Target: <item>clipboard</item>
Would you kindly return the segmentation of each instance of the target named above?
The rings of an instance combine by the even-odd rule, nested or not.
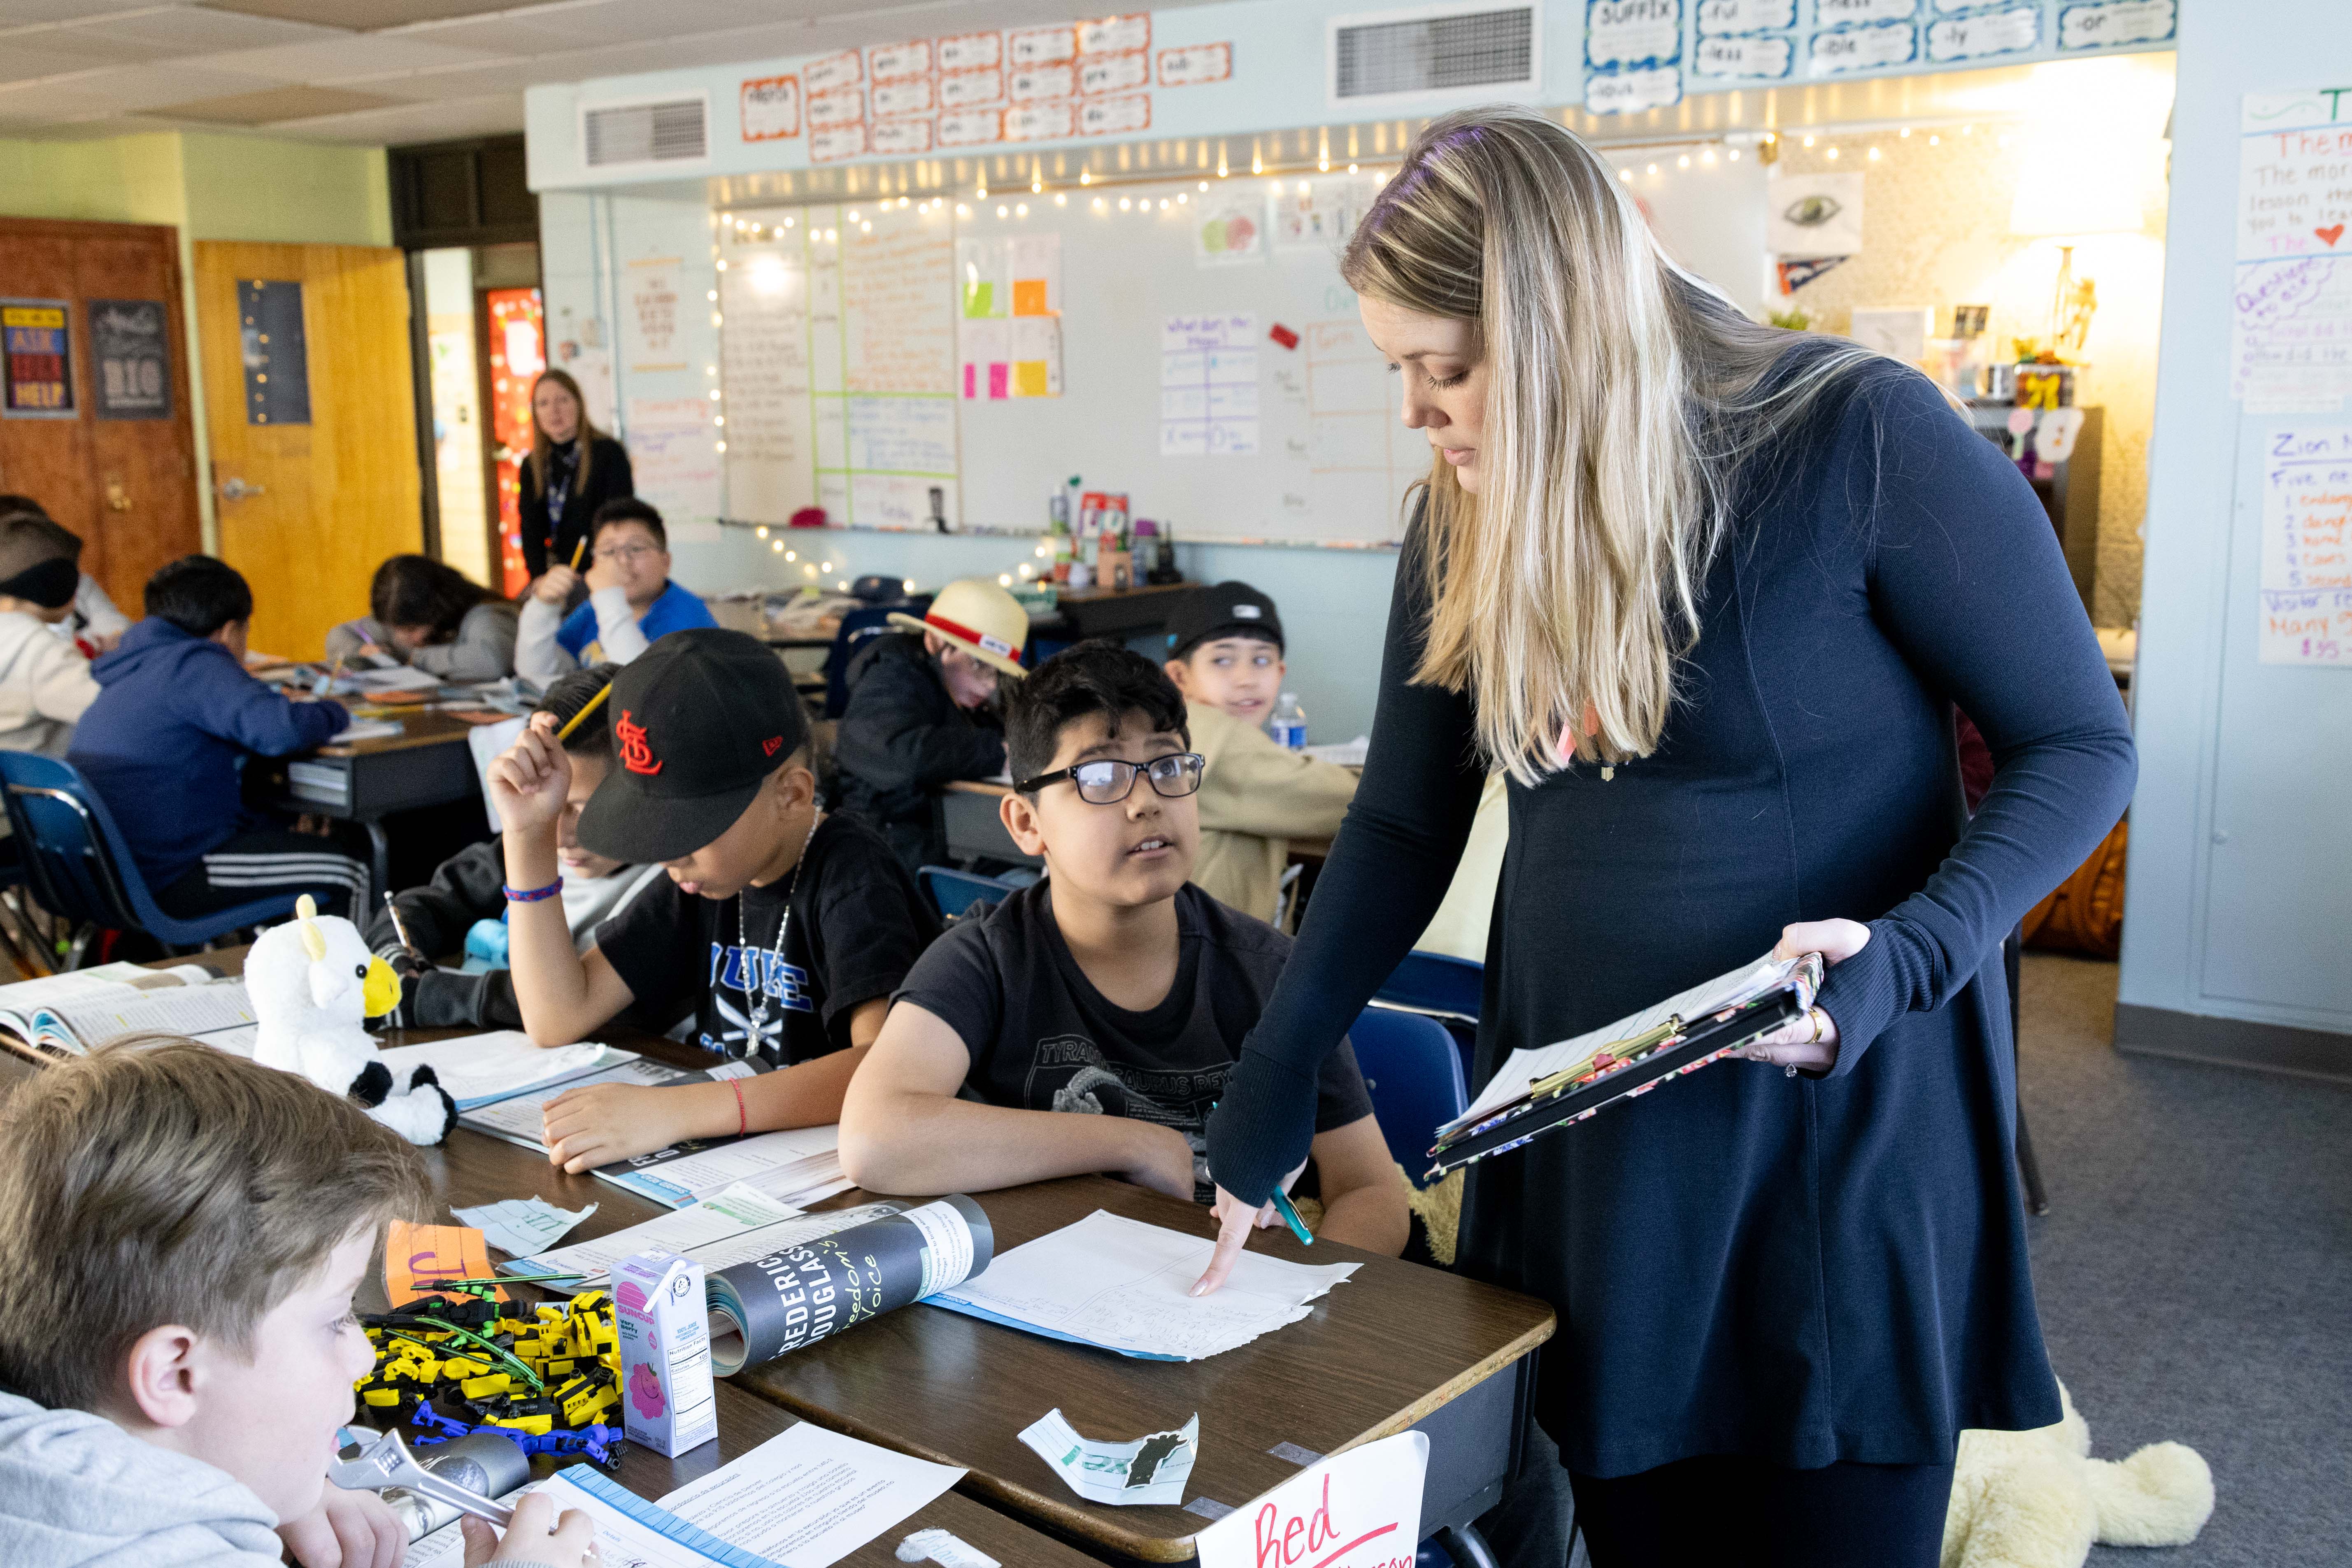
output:
[[[1544,1132],[1587,1120],[1604,1109],[1712,1064],[1741,1047],[1803,1016],[1811,1006],[1822,976],[1820,956],[1809,955],[1779,982],[1690,1022],[1675,1015],[1648,1030],[1614,1041],[1570,1068],[1532,1083],[1525,1093],[1467,1125],[1458,1122],[1444,1130],[1429,1152],[1433,1163],[1424,1179],[1433,1179],[1491,1156],[1514,1151]]]

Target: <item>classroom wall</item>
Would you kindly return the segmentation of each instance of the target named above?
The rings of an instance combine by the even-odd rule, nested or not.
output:
[[[386,246],[392,242],[387,163],[383,150],[217,132],[169,132],[81,141],[0,139],[0,216],[164,225],[177,227],[204,548],[218,548],[203,378],[200,374],[192,246],[197,239]]]
[[[1949,333],[1954,303],[1990,303],[1992,341],[2005,353],[2012,335],[2042,335],[2059,254],[2053,242],[2011,234],[2011,205],[2023,168],[2054,163],[2069,183],[2134,182],[2146,203],[2140,233],[2090,236],[2075,247],[2075,273],[2095,279],[2100,304],[2083,354],[2094,367],[2080,384],[2078,401],[2105,408],[2094,620],[2105,626],[2130,626],[2139,611],[2148,442],[2154,417],[2158,342],[2162,320],[2165,201],[2161,167],[2152,155],[2122,168],[2100,149],[2137,154],[2158,148],[2173,91],[2173,57],[2156,54],[2037,67],[2013,106],[2036,113],[2033,132],[1989,121],[1963,136],[1957,126],[1819,138],[1811,150],[1786,138],[1780,167],[1783,172],[1864,174],[1864,247],[1860,254],[1772,304],[1806,310],[1819,331],[1844,332],[1856,308],[1934,306],[1937,333]],[[2012,108],[2009,102],[1988,102],[1989,114]]]
[[[2352,86],[2352,40],[2340,0],[2267,0],[2259,7],[2184,5],[2173,137],[2164,331],[2156,402],[2135,720],[2142,768],[2133,812],[2116,1043],[2352,1077],[2352,973],[2345,938],[2352,923],[2352,815],[2346,807],[2352,762],[2352,669],[2260,664],[2257,658],[2263,473],[2269,433],[2283,426],[2342,426],[2344,416],[2244,414],[2231,396],[2230,366],[2242,96],[2249,92]]]

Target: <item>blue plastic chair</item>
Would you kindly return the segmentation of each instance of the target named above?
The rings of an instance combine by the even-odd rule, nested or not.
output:
[[[108,808],[79,771],[68,763],[29,752],[0,751],[0,785],[5,785],[5,811],[23,858],[25,882],[40,905],[69,922],[110,929],[142,931],[170,950],[195,949],[234,931],[289,916],[299,892],[280,893],[186,921],[168,915],[158,907]],[[334,890],[322,885],[316,893],[322,897]]]
[[[854,655],[868,637],[895,631],[887,621],[891,614],[905,614],[919,619],[927,613],[932,596],[926,595],[887,605],[865,607],[847,612],[841,617],[833,647],[828,652],[822,669],[827,685],[824,717],[837,720],[845,714],[848,695],[846,675]]]
[[[1466,1110],[1469,1100],[1460,1056],[1446,1027],[1433,1016],[1377,1006],[1361,1013],[1349,1035],[1391,1153],[1419,1187],[1437,1127]]]
[[[947,867],[923,866],[915,873],[919,887],[931,900],[942,919],[959,917],[974,902],[984,900],[1000,904],[1019,889],[1015,883]]]
[[[1432,1016],[1444,1025],[1455,1042],[1465,1076],[1473,1072],[1477,1026],[1483,994],[1483,964],[1444,954],[1419,950],[1410,952],[1375,994],[1377,1005]]]

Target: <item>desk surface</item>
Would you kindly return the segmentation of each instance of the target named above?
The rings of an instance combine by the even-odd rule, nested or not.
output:
[[[467,736],[476,726],[450,713],[429,710],[387,713],[383,721],[401,724],[403,732],[398,735],[378,736],[353,742],[331,741],[318,749],[316,755],[330,757],[354,757],[451,743],[464,744]]]
[[[1187,1364],[1149,1362],[1055,1342],[919,1304],[736,1377],[732,1387],[851,1436],[970,1471],[962,1489],[1105,1549],[1148,1561],[1188,1561],[1204,1517],[1176,1507],[1107,1508],[1072,1495],[1016,1435],[1055,1406],[1084,1435],[1116,1441],[1180,1426],[1196,1412],[1202,1417],[1201,1451],[1187,1492],[1236,1507],[1297,1472],[1266,1450],[1283,1442],[1328,1455],[1403,1430],[1531,1352],[1552,1335],[1556,1321],[1547,1304],[1444,1272],[1323,1242],[1310,1251],[1284,1232],[1258,1232],[1253,1248],[1299,1262],[1357,1261],[1359,1273],[1314,1304],[1307,1318],[1223,1355]],[[600,1205],[568,1239],[589,1239],[669,1212],[607,1183],[555,1170],[541,1154],[459,1128],[442,1147],[422,1151],[444,1202],[461,1206],[530,1194],[567,1208]],[[1102,1176],[1087,1176],[974,1195],[991,1219],[999,1253],[1100,1209],[1211,1237],[1209,1211]],[[598,1033],[607,1043],[680,1064],[707,1064],[704,1053],[631,1030],[609,1027]],[[689,1454],[676,1473],[632,1487],[656,1496],[734,1455],[722,1400],[722,1440],[709,1464]],[[941,1521],[1008,1564],[1062,1561],[1023,1546],[998,1552],[976,1531]],[[201,955],[230,973],[241,967],[242,949]],[[440,1031],[386,1035],[385,1045],[447,1036]],[[856,1190],[819,1207],[873,1201]]]

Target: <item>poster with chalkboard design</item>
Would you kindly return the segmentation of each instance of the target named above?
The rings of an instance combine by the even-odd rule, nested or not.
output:
[[[247,423],[257,426],[307,425],[310,423],[302,290],[300,282],[254,280],[237,284]]]
[[[75,415],[69,330],[70,302],[63,300],[0,299],[0,415],[7,418],[74,418]]]
[[[167,309],[163,301],[137,300],[91,300],[87,304],[97,417],[110,420],[166,420],[173,413]]]

